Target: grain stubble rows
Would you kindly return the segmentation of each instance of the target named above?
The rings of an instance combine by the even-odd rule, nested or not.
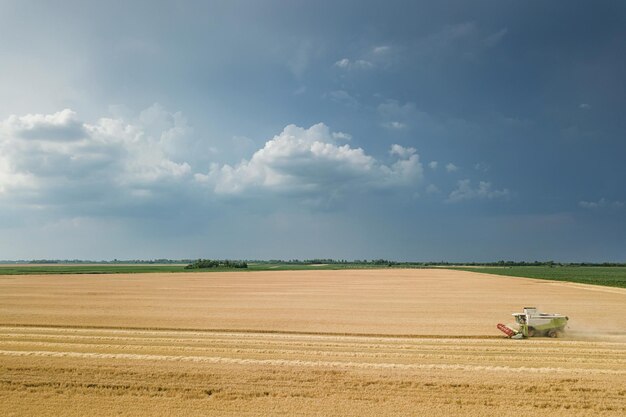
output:
[[[176,274],[116,277],[94,277],[21,277],[16,280],[0,280],[0,345],[0,415],[12,415],[376,415],[623,415],[626,411],[626,344],[623,319],[626,294],[564,284],[548,285],[540,281],[496,277],[453,271],[318,271],[265,274],[218,274],[185,278]],[[552,302],[572,316],[574,322],[578,309],[586,309],[586,330],[578,319],[568,338],[516,341],[499,338],[489,322],[496,315],[505,320],[510,310],[518,310],[524,299],[536,304]],[[168,299],[160,288],[173,288]],[[604,319],[617,314],[615,321]]]

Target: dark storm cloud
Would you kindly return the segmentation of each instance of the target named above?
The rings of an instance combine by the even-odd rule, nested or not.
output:
[[[226,257],[353,257],[378,256],[419,259],[539,258],[624,260],[626,226],[623,213],[626,142],[626,54],[624,50],[626,6],[622,2],[459,1],[374,1],[312,2],[300,1],[64,2],[64,8],[45,2],[2,2],[0,68],[0,148],[0,225],[20,224],[22,244],[0,247],[10,257],[27,257],[28,236],[36,232],[41,251],[51,248],[60,227],[75,229],[74,238],[53,250],[70,258],[88,231],[103,233],[93,257],[117,256],[118,241],[126,239],[156,256],[172,256],[167,250],[197,253],[200,246]],[[272,140],[292,125],[304,131],[322,122],[329,132],[316,146],[297,134],[269,152]],[[29,207],[24,218],[14,220],[20,203]],[[158,228],[165,243],[145,238]],[[195,229],[191,235],[187,240],[175,231]],[[310,236],[292,232],[304,227]]]

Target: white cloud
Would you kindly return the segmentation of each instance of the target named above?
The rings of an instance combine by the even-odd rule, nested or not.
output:
[[[591,105],[587,103],[582,103],[579,105],[579,109],[588,110],[591,108]]]
[[[509,197],[510,193],[508,189],[496,190],[492,190],[490,182],[480,181],[477,188],[472,188],[471,182],[468,178],[457,182],[457,188],[450,193],[446,201],[450,203],[454,203],[466,200],[479,199],[505,199]]]
[[[433,184],[429,184],[426,189],[426,192],[430,194],[435,194],[440,192],[439,188],[435,185]]]
[[[449,172],[449,173],[458,171],[459,168],[454,164],[452,163],[447,163],[445,167],[446,171]]]
[[[333,138],[339,140],[349,141],[353,138],[352,137],[350,134],[342,132],[333,132],[332,135]]]
[[[79,139],[85,135],[83,126],[77,119],[76,113],[69,109],[65,109],[50,115],[34,114],[29,114],[20,117],[13,115],[3,121],[0,127],[0,134],[6,137],[13,137],[25,139],[52,141],[66,141]]]
[[[191,139],[191,130],[181,113],[170,113],[156,103],[132,119],[105,117],[93,122],[83,121],[71,109],[48,115],[12,116],[0,123],[0,201],[16,207],[58,208],[69,215],[87,215],[98,212],[102,213],[155,201],[172,201],[183,194],[192,195],[193,187],[211,191],[208,196],[269,193],[298,194],[303,198],[327,200],[353,192],[410,187],[413,193],[423,178],[423,167],[416,149],[395,144],[391,145],[388,154],[380,159],[368,154],[361,148],[349,145],[350,135],[343,132],[333,132],[322,123],[306,128],[290,125],[259,149],[250,138],[233,137],[229,148],[241,148],[240,152],[253,156],[238,163],[209,163],[207,157],[223,153]],[[206,192],[200,194],[206,199]]]
[[[590,209],[594,209],[605,205],[605,203],[602,198],[599,202],[585,201],[579,201],[578,205],[583,208]]]
[[[342,58],[344,59],[339,60],[334,63],[334,66],[346,70],[360,70],[369,69],[374,67],[373,63],[369,61],[361,59],[355,60],[351,60],[347,58]]]
[[[383,126],[389,129],[396,130],[401,130],[406,128],[407,126],[406,124],[398,121],[392,121],[384,123],[383,122]]]
[[[436,170],[438,167],[438,161],[430,161],[428,165],[431,169]]]
[[[398,47],[393,47],[389,45],[376,45],[363,50],[356,54],[357,58],[351,58],[345,57],[336,61],[333,66],[346,72],[351,71],[360,71],[377,69],[378,70],[383,70],[390,67],[393,63],[397,61],[398,56],[397,51]]]
[[[490,169],[489,165],[488,165],[484,163],[480,162],[475,164],[474,165],[474,169],[478,171],[486,172]]]
[[[0,198],[3,194],[7,194],[14,191],[22,191],[35,188],[36,182],[36,178],[28,172],[15,172],[11,165],[10,160],[6,155],[0,155]],[[0,150],[2,150],[1,144],[0,146]]]
[[[345,69],[348,69],[350,66],[350,60],[346,58],[344,58],[340,60],[335,62],[334,66]]]
[[[380,45],[382,46],[377,46],[372,48],[372,52],[377,55],[384,54],[390,51],[390,46],[384,45]]]
[[[391,147],[390,152],[391,155],[395,155],[403,159],[406,159],[410,157],[417,152],[415,148],[409,147],[407,148],[397,144],[393,144]]]
[[[619,201],[613,201],[603,198],[602,198],[597,201],[579,201],[578,205],[582,208],[589,209],[594,209],[609,208],[620,209],[626,206],[623,202]]]
[[[365,60],[357,60],[352,63],[351,68],[358,69],[368,69],[373,67],[374,66],[372,62]]]
[[[213,164],[207,174],[195,174],[196,180],[211,186],[215,193],[236,195],[247,191],[262,190],[289,193],[319,193],[328,194],[349,189],[382,188],[411,185],[415,184],[422,178],[423,169],[415,149],[393,144],[390,153],[398,158],[392,165],[385,165],[365,153],[363,149],[335,144],[335,138],[326,125],[319,123],[306,129],[293,125],[288,125],[281,133],[270,140],[248,160],[243,160],[234,166]]]
[[[103,118],[92,124],[81,121],[75,113],[68,109],[50,115],[34,114],[23,116],[11,116],[0,123],[0,191],[6,199],[28,192],[31,199],[38,200],[45,205],[47,197],[73,190],[79,199],[82,189],[86,197],[115,188],[128,190],[161,187],[163,183],[177,180],[190,174],[191,168],[187,162],[178,160],[182,139],[188,129],[182,115],[168,113],[156,104],[141,113],[137,121],[130,123],[121,119]]]

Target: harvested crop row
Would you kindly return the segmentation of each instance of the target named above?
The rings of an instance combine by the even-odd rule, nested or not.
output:
[[[599,415],[617,415],[624,411],[624,389],[615,383],[626,379],[626,348],[618,343],[533,340],[528,343],[494,339],[396,338],[278,334],[156,331],[134,333],[130,330],[0,327],[0,368],[5,376],[0,382],[1,407],[13,406],[27,414],[53,414],[69,404],[70,398],[78,397],[97,405],[113,404],[112,410],[127,416],[142,414],[129,402],[138,401],[148,407],[157,403],[172,415],[183,414],[186,407],[193,407],[197,412],[234,415],[245,409],[249,415],[263,415],[277,410],[286,414],[308,404],[307,411],[299,414],[334,413],[342,409],[342,415],[374,415],[418,408],[434,413],[451,412],[473,414],[479,411],[485,415],[508,414],[506,406],[516,392],[531,393],[533,400],[520,402],[517,407],[528,415],[550,412],[554,415],[593,411]],[[523,357],[530,352],[542,359],[526,364],[515,361],[515,356]],[[46,409],[35,399],[51,396],[54,401],[46,401]],[[85,409],[70,406],[69,411],[79,415]],[[324,406],[311,407],[311,401],[319,401]],[[503,353],[498,350],[499,344],[507,347]],[[255,411],[249,410],[250,402],[255,404]]]

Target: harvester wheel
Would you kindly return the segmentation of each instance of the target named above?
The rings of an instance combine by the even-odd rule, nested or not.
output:
[[[554,329],[553,329],[549,331],[548,334],[549,337],[554,338],[558,337],[558,331]]]
[[[528,337],[532,337],[536,336],[536,331],[534,327],[528,327],[527,333],[528,335]]]

